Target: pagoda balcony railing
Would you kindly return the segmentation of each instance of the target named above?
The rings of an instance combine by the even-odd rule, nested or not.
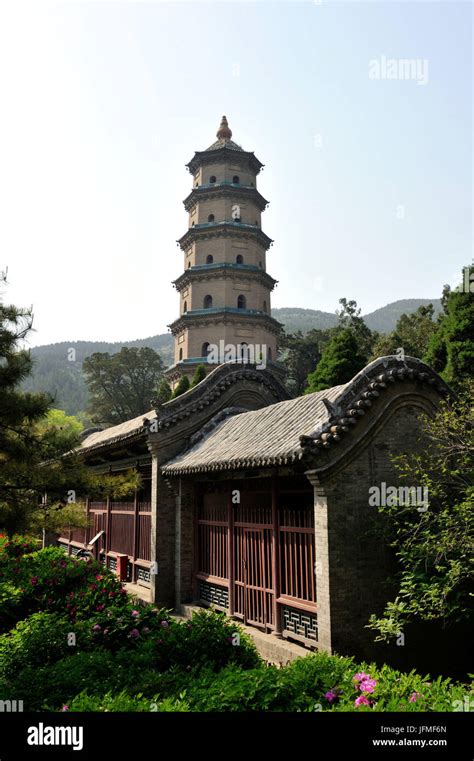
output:
[[[248,189],[255,189],[255,186],[251,185],[246,185],[239,183],[235,183],[229,180],[223,180],[223,181],[212,183],[204,183],[194,187],[193,190],[212,188],[222,186],[229,186],[237,188],[241,187]]]
[[[189,310],[181,316],[193,316],[209,314],[216,314],[222,312],[234,314],[240,314],[264,316],[269,316],[268,313],[262,310],[233,307],[211,307],[207,308],[204,308]]]
[[[260,226],[255,224],[245,223],[233,220],[231,221],[225,221],[215,222],[200,223],[192,225],[188,230],[199,229],[217,227],[223,225],[229,225],[234,226],[240,228],[248,228],[256,230],[261,230]]]
[[[241,264],[230,262],[215,262],[210,264],[195,265],[189,268],[190,271],[211,269],[226,268],[249,270],[253,271],[264,272],[263,268],[256,266],[258,265],[245,264]]]

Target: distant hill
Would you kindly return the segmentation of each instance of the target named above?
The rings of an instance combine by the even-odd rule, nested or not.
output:
[[[402,314],[408,314],[416,311],[419,306],[425,306],[432,303],[436,314],[442,311],[440,299],[403,299],[391,303],[363,316],[364,320],[370,329],[383,333],[388,333],[393,330]],[[294,308],[283,308],[279,309],[272,309],[272,315],[285,325],[285,331],[291,333],[300,330],[303,334],[312,329],[323,329],[334,327],[337,323],[337,318],[335,314],[310,309]]]
[[[159,352],[166,366],[173,363],[173,336],[167,333],[126,342],[112,342],[86,341],[64,342],[35,347],[31,351],[35,363],[33,375],[24,382],[23,389],[30,391],[45,391],[56,396],[55,405],[70,414],[76,414],[87,409],[88,391],[82,375],[82,363],[85,358],[95,352],[104,352],[115,353],[123,347],[150,347]],[[323,329],[333,327],[337,324],[336,314],[310,309],[290,308],[272,309],[273,316],[284,325],[287,332],[295,332],[299,330],[304,334],[313,329]],[[433,304],[436,313],[441,312],[441,303],[439,299],[406,299],[391,303],[363,317],[370,329],[385,333],[393,330],[400,316],[404,313],[414,312],[421,305]],[[75,362],[68,359],[71,355],[70,349],[75,349]]]

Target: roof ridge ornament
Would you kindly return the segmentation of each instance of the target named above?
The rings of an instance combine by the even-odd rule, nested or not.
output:
[[[230,140],[232,137],[232,132],[228,126],[227,117],[224,115],[222,118],[219,128],[215,136],[220,140]]]

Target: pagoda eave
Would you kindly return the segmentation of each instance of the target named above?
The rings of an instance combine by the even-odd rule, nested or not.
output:
[[[224,278],[224,279],[256,281],[261,283],[270,290],[273,290],[278,281],[270,276],[267,272],[259,268],[254,268],[243,269],[242,265],[236,265],[229,263],[222,263],[215,265],[201,265],[202,268],[193,270],[193,268],[188,269],[172,282],[178,292],[189,286],[194,282]]]
[[[212,183],[193,188],[190,194],[184,199],[183,203],[186,211],[188,212],[199,202],[208,198],[229,197],[235,198],[240,196],[246,199],[252,198],[256,206],[260,211],[264,211],[269,203],[259,192],[256,188],[232,183],[227,184],[221,183]]]
[[[194,327],[205,327],[210,323],[214,325],[219,324],[233,324],[261,326],[263,324],[269,331],[275,335],[280,335],[284,326],[274,318],[264,312],[254,313],[254,314],[240,310],[236,310],[231,312],[229,308],[224,307],[207,310],[195,310],[182,315],[167,326],[175,337],[191,326]]]
[[[189,246],[197,239],[206,239],[218,237],[233,237],[237,236],[256,239],[266,250],[273,244],[273,240],[268,236],[257,226],[244,223],[238,223],[222,222],[220,223],[203,223],[190,228],[185,233],[177,242],[183,251],[186,251]]]
[[[195,152],[193,158],[185,165],[190,173],[194,174],[198,168],[204,164],[223,163],[230,162],[248,165],[257,175],[265,165],[255,156],[254,152],[243,151],[222,147],[214,150],[200,151]]]

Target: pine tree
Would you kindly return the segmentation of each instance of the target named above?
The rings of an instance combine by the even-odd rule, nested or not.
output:
[[[189,379],[187,375],[183,375],[180,380],[173,394],[173,398],[176,398],[185,392],[189,390],[190,386]]]
[[[352,379],[365,365],[365,357],[360,353],[357,339],[352,328],[346,328],[336,333],[323,351],[321,359],[314,371],[308,375],[308,386],[305,393],[311,393],[345,383]]]
[[[32,312],[0,303],[0,527],[9,534],[17,532],[49,530],[66,525],[83,526],[85,521],[79,495],[104,492],[113,493],[115,488],[130,492],[138,480],[130,474],[115,481],[92,474],[84,465],[75,449],[79,443],[77,426],[56,425],[59,416],[47,412],[53,399],[46,394],[19,391],[19,385],[31,373],[32,361],[29,351],[19,349],[19,343],[27,336],[32,324]]]
[[[168,401],[172,398],[173,394],[171,387],[165,378],[164,378],[159,385],[157,394],[155,400],[156,405],[163,404]]]
[[[452,291],[446,286],[443,295],[443,301],[444,313],[440,316],[439,329],[430,342],[426,353],[423,359],[442,375],[446,382],[458,390],[463,386],[468,379],[474,377],[474,302],[473,295],[469,290],[457,289]],[[468,283],[474,272],[474,267],[468,267]]]
[[[206,369],[204,365],[205,364],[199,364],[196,368],[196,369],[191,382],[191,387],[194,387],[200,383],[206,376]]]

